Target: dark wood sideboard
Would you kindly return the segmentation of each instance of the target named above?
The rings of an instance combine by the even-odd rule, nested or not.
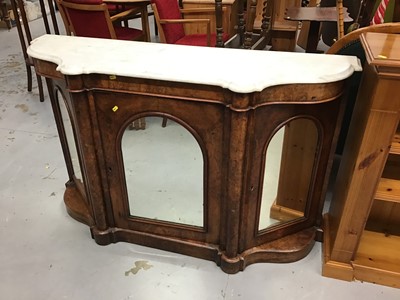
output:
[[[216,262],[226,273],[235,273],[256,262],[292,262],[305,257],[312,248],[320,230],[323,204],[342,114],[346,80],[358,66],[356,58],[307,54],[261,52],[232,49],[217,49],[91,39],[46,35],[35,40],[28,51],[34,62],[36,71],[46,78],[69,176],[64,197],[67,210],[72,217],[88,225],[95,241],[101,245],[123,241],[185,254]],[[133,121],[150,117],[167,118],[167,127],[177,124],[190,133],[200,149],[202,157],[202,215],[200,224],[194,225],[136,215],[132,206],[126,162],[130,154],[121,149],[121,144]],[[268,169],[269,143],[280,130],[284,131],[280,153],[281,158],[276,198],[271,213],[276,222],[265,227],[260,226],[263,203],[264,178]],[[210,59],[194,61],[188,74],[184,66],[178,65],[173,70],[165,58],[178,56],[186,62],[202,55]],[[108,51],[114,51],[110,62],[95,59]],[[239,66],[231,65],[234,57],[244,63]],[[71,119],[67,129],[65,119]],[[191,202],[192,194],[184,202]],[[311,59],[315,65],[306,63]],[[164,130],[161,124],[157,130]]]

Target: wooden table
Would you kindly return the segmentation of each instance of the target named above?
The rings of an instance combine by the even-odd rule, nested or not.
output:
[[[181,253],[214,261],[227,273],[235,273],[256,262],[291,262],[305,257],[314,246],[316,231],[321,221],[323,202],[344,105],[342,95],[346,80],[359,66],[355,57],[268,51],[252,51],[206,47],[192,47],[163,44],[50,35],[46,35],[34,40],[28,51],[34,61],[37,72],[46,77],[69,176],[64,201],[71,216],[90,226],[92,237],[103,246],[120,240]],[[184,212],[193,210],[191,203],[200,195],[200,222],[194,226],[178,220],[172,222],[153,217],[137,216],[131,200],[137,201],[139,197],[129,194],[125,161],[135,153],[130,147],[127,153],[122,150],[122,140],[133,120],[146,117],[168,118],[168,124],[175,122],[191,135],[200,154],[200,193],[186,193]],[[291,164],[290,174],[282,175],[286,189],[297,187],[307,191],[301,216],[260,229],[261,209],[264,189],[268,190],[264,183],[264,170],[270,140],[278,131],[296,127],[294,120],[303,120],[312,125],[317,143],[311,154],[311,176],[304,183],[301,164]],[[299,152],[298,142],[287,144],[285,156]],[[67,128],[60,112],[61,105],[66,106],[71,124]],[[70,156],[74,151],[77,155],[81,173],[80,180]],[[187,175],[175,186],[186,187]],[[105,53],[114,53],[107,60],[101,59]],[[150,194],[144,194],[144,203],[150,200]],[[175,61],[190,61],[190,66]],[[160,163],[158,167],[165,168],[167,164]],[[160,122],[157,128],[165,131]],[[67,136],[66,129],[73,134]],[[169,203],[174,199],[164,199]],[[234,61],[244,62],[236,65]]]
[[[286,20],[299,21],[310,21],[310,25],[308,33],[307,43],[306,50],[307,53],[316,53],[319,40],[320,24],[322,22],[337,22],[338,18],[336,7],[292,7],[287,9],[286,14]],[[349,15],[346,8],[344,8],[344,22],[349,22],[354,21]]]

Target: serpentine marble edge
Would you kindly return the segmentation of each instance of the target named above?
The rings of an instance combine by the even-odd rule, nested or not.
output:
[[[164,44],[79,37],[56,35],[44,35],[33,40],[28,49],[28,53],[31,57],[58,64],[57,70],[65,75],[93,74],[93,73],[189,83],[219,86],[238,93],[245,93],[258,92],[268,87],[277,85],[286,84],[327,83],[342,80],[350,76],[353,72],[362,70],[359,60],[355,57],[348,56],[269,51],[255,51],[236,49],[204,47],[173,45]]]

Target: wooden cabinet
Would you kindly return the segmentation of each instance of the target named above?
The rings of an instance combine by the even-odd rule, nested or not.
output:
[[[232,0],[222,0],[223,14],[223,30],[231,36],[236,33],[235,27],[237,24],[237,5],[238,1]],[[200,8],[204,9],[211,8],[211,9],[215,8],[215,0],[183,0],[183,9],[195,9]],[[216,25],[215,12],[211,11],[208,11],[201,14],[189,14],[184,18],[195,18],[210,19],[211,25],[211,31],[215,33],[216,29]],[[206,24],[190,24],[185,27],[186,34],[191,34],[206,33]]]
[[[367,59],[351,125],[342,160],[337,177],[337,182],[329,212],[325,217],[325,235],[323,276],[347,280],[362,280],[400,288],[400,159],[399,142],[400,96],[398,89],[400,78],[400,36],[391,34],[367,33],[360,36]]]
[[[101,245],[124,241],[181,253],[214,261],[227,273],[235,273],[256,262],[290,262],[305,257],[313,247],[322,216],[322,207],[344,104],[342,95],[346,80],[358,66],[356,58],[345,56],[326,56],[297,53],[178,46],[174,45],[51,35],[45,35],[35,40],[28,49],[35,64],[35,70],[47,79],[51,101],[66,161],[69,178],[64,198],[69,214],[90,226],[92,237]],[[311,127],[310,133],[314,135],[314,147],[307,160],[311,168],[308,182],[304,182],[303,166],[298,164],[292,174],[282,171],[289,180],[279,180],[287,189],[307,187],[301,214],[289,220],[272,220],[262,217],[269,209],[275,186],[269,171],[280,162],[279,156],[302,155],[297,142],[284,146],[286,136],[273,143],[282,131],[297,133],[298,126],[302,128]],[[142,132],[149,138],[153,127],[159,135],[153,137],[155,148],[146,147],[139,154],[140,136],[129,128],[133,121],[147,117],[146,125],[155,121]],[[170,57],[180,57],[183,62],[195,57],[200,58],[191,62],[190,68],[172,61]],[[183,144],[168,134],[170,130],[189,137]],[[111,50],[114,55],[105,63],[100,57]],[[178,150],[191,154],[186,163]],[[180,195],[163,196],[171,190],[181,191]],[[140,163],[161,156],[159,163]],[[161,142],[161,137],[172,145],[169,151]],[[166,128],[161,126],[164,118],[168,119]],[[235,59],[247,64],[231,64]],[[289,170],[290,165],[283,163],[283,170]],[[164,184],[166,179],[171,179],[173,184]],[[311,143],[308,135],[306,145]]]

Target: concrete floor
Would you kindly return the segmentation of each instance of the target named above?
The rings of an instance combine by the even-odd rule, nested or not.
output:
[[[301,261],[288,264],[257,264],[249,266],[245,271],[234,275],[226,275],[212,262],[126,243],[119,243],[107,246],[99,246],[91,239],[88,227],[75,221],[67,215],[62,198],[67,175],[48,96],[43,104],[39,102],[36,82],[32,93],[26,92],[26,74],[16,28],[10,31],[0,28],[0,175],[0,299],[52,299],[96,299],[100,300],[147,299],[299,299],[365,299],[400,299],[400,290],[368,283],[339,281],[321,276],[321,244],[317,243],[311,253]],[[35,37],[43,33],[41,19],[30,22]]]

